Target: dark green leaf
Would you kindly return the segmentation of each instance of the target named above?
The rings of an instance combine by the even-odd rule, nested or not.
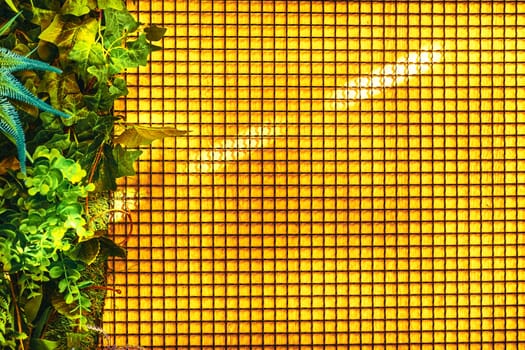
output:
[[[155,26],[157,25],[152,25],[152,26],[145,28],[144,31],[146,35],[147,40],[152,41],[156,41],[161,40],[164,36],[167,30],[166,28]]]
[[[118,47],[111,50],[110,55],[111,61],[110,74],[118,74],[129,68],[134,68],[147,65],[147,61],[150,51],[150,45],[147,40],[145,34],[141,34],[137,40],[128,42],[128,48]]]
[[[34,326],[32,335],[33,337],[31,338],[39,338],[42,334],[43,330],[47,324],[49,317],[49,316],[53,310],[53,309],[50,304],[45,304],[37,318],[33,321]]]
[[[17,41],[15,33],[11,33],[5,37],[0,38],[0,46],[3,47],[10,49],[14,47],[16,45],[16,41]]]
[[[76,110],[81,108],[84,103],[82,94],[78,85],[78,81],[75,74],[63,74],[58,77],[55,73],[51,73],[45,77],[48,77],[45,84],[40,84],[38,92],[42,94],[49,94],[50,103],[58,109],[63,110]],[[60,121],[60,123],[70,123],[76,120],[73,118],[64,121]],[[56,119],[58,118],[51,116]]]
[[[81,242],[75,246],[75,248],[71,250],[68,254],[71,258],[76,260],[81,261],[87,265],[89,265],[94,262],[99,253],[100,249],[100,245],[98,239],[92,239],[85,241]]]
[[[130,53],[130,57],[131,61],[137,65],[133,66],[129,66],[128,68],[136,67],[140,65],[145,66],[148,62],[148,57],[150,53],[150,45],[148,42],[145,34],[140,34],[137,40],[133,41],[129,41],[127,44],[128,49]]]
[[[134,148],[143,145],[147,145],[151,144],[154,140],[158,140],[163,139],[167,137],[173,137],[180,136],[186,134],[186,131],[182,131],[177,129],[173,127],[151,127],[136,125],[132,125],[126,129],[123,133],[116,137],[115,142],[121,144],[125,146]]]
[[[97,111],[101,110],[104,111],[108,111],[113,105],[115,98],[109,91],[109,87],[105,84],[100,84],[94,95],[84,95],[84,102],[86,103],[90,110]]]
[[[64,296],[60,294],[56,293],[51,299],[52,304],[55,310],[61,314],[62,315],[66,316],[70,316],[71,312],[75,309],[75,305],[69,304],[64,300]]]
[[[125,80],[121,78],[115,78],[112,85],[110,86],[109,91],[114,98],[125,96],[128,94],[128,91]]]
[[[124,248],[118,245],[112,240],[106,237],[100,237],[101,254],[104,254],[108,256],[113,256],[122,258],[126,258],[126,252]]]
[[[132,176],[136,174],[133,166],[137,159],[142,154],[142,150],[129,150],[125,149],[118,143],[113,150],[113,154],[117,167],[116,177],[128,176]]]
[[[27,318],[28,322],[32,323],[35,319],[40,309],[41,304],[42,304],[43,295],[44,294],[40,293],[34,297],[28,300],[24,303],[24,311]]]
[[[111,146],[106,143],[103,148],[102,156],[97,170],[95,173],[96,184],[99,191],[116,190],[117,187],[116,182],[118,167],[115,159],[113,154],[113,150]]]
[[[105,24],[106,24],[103,36],[104,40],[104,47],[109,48],[119,46],[126,36],[127,33],[131,33],[137,30],[139,24],[131,14],[126,9],[116,9],[111,7],[104,10]]]

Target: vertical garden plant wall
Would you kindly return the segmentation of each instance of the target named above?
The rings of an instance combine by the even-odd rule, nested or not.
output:
[[[153,44],[163,37],[163,28],[138,23],[128,11],[123,0],[27,0],[0,0],[0,184],[0,339],[0,346],[7,349],[88,349],[97,347],[105,289],[105,262],[109,256],[125,257],[125,251],[108,237],[107,224],[111,213],[110,192],[116,188],[116,178],[134,174],[133,163],[141,153],[136,148],[155,139],[180,134],[176,129],[156,129],[125,123],[125,117],[113,114],[113,102],[127,93],[124,71],[146,65],[150,51],[159,48]],[[114,136],[117,124],[120,131]]]

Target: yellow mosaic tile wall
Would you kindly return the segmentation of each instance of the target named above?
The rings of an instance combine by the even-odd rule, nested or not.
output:
[[[143,23],[156,23],[168,29],[162,51],[154,53],[150,66],[129,74],[130,96],[117,106],[130,122],[174,126],[191,131],[187,136],[155,143],[144,149],[136,177],[127,180],[116,195],[116,207],[130,210],[132,220],[115,224],[116,241],[127,239],[129,258],[110,265],[114,272],[108,284],[123,291],[108,298],[103,325],[113,344],[141,345],[147,349],[219,348],[244,349],[299,347],[307,349],[525,348],[525,5],[513,2],[408,2],[284,1],[140,1],[128,4]]]

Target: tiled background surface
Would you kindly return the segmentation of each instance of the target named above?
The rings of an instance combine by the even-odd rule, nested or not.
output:
[[[114,225],[120,242],[129,230],[127,261],[115,261],[109,284],[123,291],[108,298],[104,327],[116,344],[141,345],[148,349],[227,347],[233,349],[300,345],[305,348],[469,348],[524,348],[525,344],[525,5],[508,2],[412,2],[408,3],[325,1],[138,1],[129,5],[144,23],[155,23],[168,28],[162,51],[154,53],[150,66],[128,74],[131,95],[117,106],[129,122],[173,126],[192,131],[188,135],[147,146],[137,168],[139,174],[123,183],[115,205],[131,211],[132,220]],[[387,66],[397,67],[398,83],[387,85]],[[433,63],[422,68],[424,51],[433,48]],[[350,93],[345,84],[361,90],[376,88],[371,95]]]

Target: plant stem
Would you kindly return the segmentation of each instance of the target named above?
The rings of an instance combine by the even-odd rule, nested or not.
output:
[[[11,279],[9,274],[5,274],[5,276],[8,281],[10,286],[10,290],[12,295],[13,303],[16,315],[17,323],[18,328],[20,333],[23,333],[20,310],[16,299],[16,293]],[[24,350],[25,349],[24,344],[22,339],[19,339],[20,343],[20,349]]]

